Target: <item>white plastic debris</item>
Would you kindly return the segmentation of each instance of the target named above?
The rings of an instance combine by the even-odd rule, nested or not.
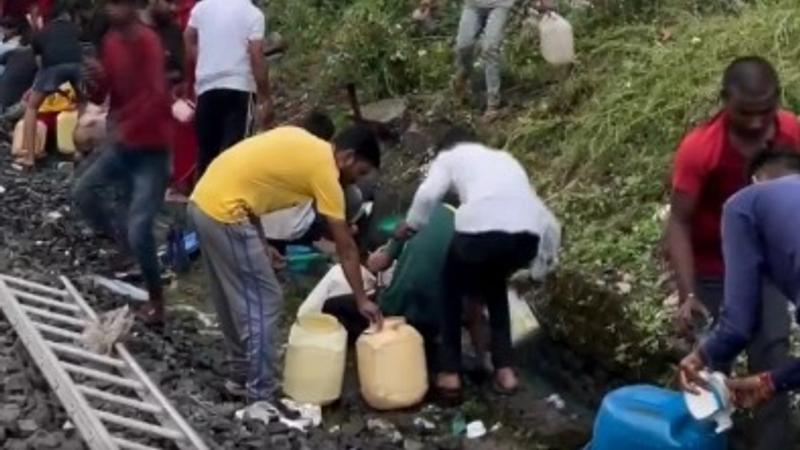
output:
[[[478,420],[479,421],[474,421],[467,424],[466,431],[466,435],[468,439],[477,439],[486,435],[487,431],[483,422]]]
[[[424,418],[418,417],[414,419],[413,424],[417,428],[429,431],[434,430],[437,426],[432,422]]]
[[[0,186],[0,195],[4,194],[6,192],[6,188],[2,186]]]
[[[286,417],[271,404],[265,401],[259,401],[253,403],[242,409],[236,411],[234,415],[237,420],[256,420],[266,424],[277,421],[292,429],[302,432],[305,432],[312,424],[312,420],[301,417],[298,419],[291,419]]]
[[[190,313],[200,321],[205,328],[213,328],[216,324],[213,314],[204,313],[197,308],[193,306],[189,305],[176,305],[169,308],[173,311],[184,311]]]
[[[137,301],[143,302],[147,302],[149,297],[146,291],[142,289],[120,280],[114,280],[97,275],[90,277],[90,278],[96,285],[101,286],[113,292]]]
[[[322,423],[322,410],[320,406],[311,404],[299,403],[287,398],[285,398],[280,401],[287,409],[294,411],[300,414],[301,418],[310,422],[311,426],[316,427],[320,426]]]
[[[547,397],[546,401],[548,404],[554,407],[558,410],[562,410],[566,407],[566,403],[565,402],[559,394],[555,393]]]
[[[57,211],[52,211],[46,215],[47,219],[51,221],[55,221],[59,220],[63,218],[63,214],[61,212]]]
[[[489,431],[490,433],[494,433],[498,431],[502,428],[502,423],[498,422],[491,427]]]
[[[101,314],[98,321],[93,321],[87,324],[81,336],[81,342],[88,350],[100,354],[109,354],[116,343],[125,339],[129,334],[134,322],[134,318],[128,306],[126,306]]]

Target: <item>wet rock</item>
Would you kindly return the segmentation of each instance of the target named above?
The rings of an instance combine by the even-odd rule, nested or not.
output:
[[[404,443],[403,444],[403,450],[424,450],[424,444],[418,441],[411,439],[405,439]]]
[[[29,444],[33,450],[48,450],[60,448],[60,445],[64,438],[63,434],[59,433],[49,433],[39,429],[29,440]]]
[[[283,435],[270,436],[270,448],[276,450],[292,450],[291,442],[288,436]]]
[[[363,420],[357,417],[356,417],[341,426],[341,433],[346,436],[355,436],[362,432],[365,428],[365,424]]]
[[[36,421],[28,419],[24,419],[17,422],[17,428],[18,432],[21,437],[28,437],[34,434],[40,428]]]
[[[408,108],[405,98],[395,98],[382,100],[361,106],[361,113],[363,118],[369,121],[377,122],[386,125],[401,120],[405,115]]]
[[[8,404],[0,406],[0,427],[9,428],[16,424],[20,416],[21,412],[20,407],[15,404]]]

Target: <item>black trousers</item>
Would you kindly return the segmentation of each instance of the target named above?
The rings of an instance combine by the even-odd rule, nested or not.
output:
[[[511,341],[510,320],[507,293],[507,280],[515,271],[528,265],[535,257],[538,251],[539,239],[537,235],[526,233],[487,232],[478,234],[465,234],[457,233],[452,240],[445,269],[445,301],[441,323],[442,340],[440,365],[443,372],[457,373],[461,371],[461,331],[463,299],[467,296],[482,300],[487,306],[491,331],[491,351],[494,367],[499,369],[509,367],[513,364],[513,353]]]
[[[337,318],[347,331],[349,344],[354,344],[356,340],[369,326],[368,320],[361,315],[357,308],[354,296],[350,294],[329,298],[323,306],[323,313],[329,314]],[[426,359],[429,372],[436,373],[438,364],[438,338],[437,327],[413,322],[409,322],[422,336],[424,340]]]
[[[198,142],[197,177],[201,177],[210,163],[222,152],[245,138],[250,120],[252,94],[247,92],[227,89],[215,89],[203,93],[197,98],[196,113],[196,127]]]

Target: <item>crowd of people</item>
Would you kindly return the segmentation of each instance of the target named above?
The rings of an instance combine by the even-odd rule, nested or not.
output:
[[[283,308],[282,285],[275,273],[284,266],[283,245],[312,235],[333,241],[340,262],[310,295],[298,313],[325,312],[338,317],[353,339],[370,326],[380,327],[384,315],[402,315],[423,334],[436,390],[443,399],[459,399],[462,388],[461,328],[465,323],[497,393],[511,394],[520,387],[513,365],[507,285],[512,273],[534,264],[551,271],[557,255],[561,226],[536,193],[522,165],[507,152],[482,145],[470,129],[454,126],[437,144],[437,154],[408,211],[388,242],[364,258],[355,238],[363,200],[355,184],[381,169],[381,143],[369,125],[356,122],[337,133],[329,116],[314,111],[300,124],[272,127],[274,109],[265,52],[266,16],[249,0],[202,0],[195,5],[175,0],[105,0],[103,10],[90,15],[67,2],[0,0],[4,38],[0,46],[0,114],[16,108],[24,123],[23,153],[17,163],[33,168],[37,113],[44,99],[70,85],[82,116],[88,104],[103,105],[109,114],[105,135],[93,142],[95,154],[73,186],[76,205],[92,228],[138,262],[150,299],[137,315],[149,325],[164,325],[165,302],[153,228],[170,182],[175,98],[196,99],[197,168],[186,211],[199,238],[211,300],[232,362],[226,389],[253,402],[277,403],[278,327]],[[790,303],[797,303],[800,292],[800,242],[792,231],[800,212],[800,129],[796,115],[780,108],[781,88],[777,71],[762,57],[742,57],[732,62],[722,75],[722,111],[689,133],[680,144],[673,169],[671,207],[664,244],[679,295],[679,330],[699,344],[680,364],[680,385],[691,392],[703,383],[703,368],[730,372],[737,355],[746,349],[751,376],[731,379],[729,385],[739,406],[754,407],[759,449],[790,449],[789,391],[800,388],[800,365],[789,357]],[[465,0],[455,51],[454,91],[465,92],[477,35],[483,31],[482,47],[487,89],[487,116],[495,115],[501,102],[499,57],[504,27],[514,0]],[[126,214],[118,215],[103,192],[118,187]],[[344,289],[329,289],[337,273],[346,282]],[[485,308],[488,314],[489,337],[480,332]],[[425,0],[419,14],[431,14],[436,4]],[[537,1],[536,6],[545,13],[553,4]]]

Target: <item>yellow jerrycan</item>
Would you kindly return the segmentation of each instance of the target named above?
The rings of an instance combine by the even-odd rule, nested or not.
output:
[[[363,333],[356,342],[358,369],[362,396],[369,405],[378,410],[389,410],[406,408],[421,402],[428,390],[428,378],[423,339],[416,329],[405,323],[404,318],[392,317],[384,320],[383,328],[379,332],[371,328]]]
[[[59,152],[63,154],[70,155],[74,154],[76,150],[74,138],[74,133],[78,123],[78,112],[74,110],[60,112],[57,117],[56,134],[57,147]]]
[[[35,159],[39,159],[45,157],[45,148],[47,133],[47,126],[41,121],[37,121],[34,150]],[[24,122],[23,120],[19,120],[14,129],[11,152],[13,156],[18,157],[26,156],[23,153],[23,136]]]
[[[337,400],[341,395],[345,367],[347,344],[347,332],[334,316],[318,313],[313,313],[298,317],[296,323],[291,327],[285,360],[283,388],[285,393],[297,402],[324,406]]]

